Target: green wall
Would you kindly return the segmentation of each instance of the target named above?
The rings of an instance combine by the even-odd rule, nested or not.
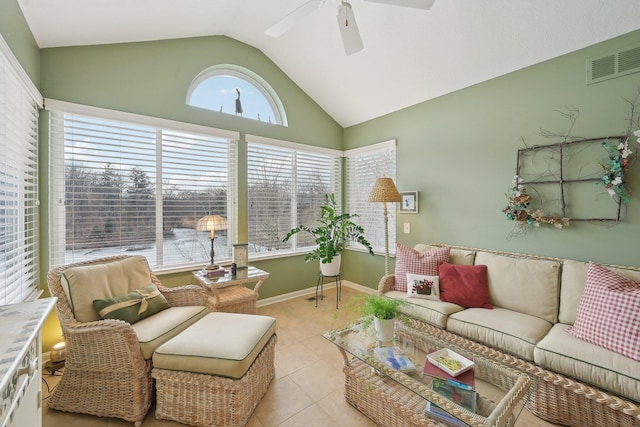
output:
[[[346,129],[344,135],[344,148],[349,149],[397,137],[397,187],[401,190],[419,190],[419,214],[398,214],[396,229],[398,241],[411,246],[419,242],[439,242],[461,245],[638,266],[638,237],[640,233],[640,163],[636,162],[629,176],[629,186],[636,191],[622,223],[573,223],[569,228],[558,230],[547,226],[531,230],[524,236],[509,238],[515,223],[507,220],[501,210],[506,204],[505,196],[514,174],[517,150],[524,147],[521,137],[530,145],[560,141],[543,140],[539,133],[540,128],[561,132],[569,127],[569,122],[557,113],[567,107],[579,107],[580,115],[572,135],[590,137],[626,134],[629,109],[624,99],[632,99],[640,88],[640,74],[634,74],[590,85],[585,84],[587,58],[640,43],[640,30],[626,35],[459,91]],[[370,285],[376,283],[383,270],[383,266],[372,267],[348,264],[347,279]],[[597,200],[579,200],[580,203],[612,203],[607,197]],[[403,234],[403,222],[411,223],[411,234]],[[361,255],[352,254],[344,260],[360,260]],[[632,141],[634,151],[640,148]]]
[[[90,46],[43,49],[41,55],[42,72],[41,87],[43,94],[48,98],[208,126],[331,148],[342,148],[342,128],[331,118],[267,57],[259,50],[230,38],[219,36],[205,37],[146,42]],[[282,100],[287,114],[289,126],[285,127],[188,106],[185,102],[188,88],[193,79],[202,71],[216,64],[233,64],[242,66],[258,74],[270,84]]]
[[[40,75],[40,51],[21,11],[16,0],[0,0],[0,33],[16,57],[35,85],[39,87]]]

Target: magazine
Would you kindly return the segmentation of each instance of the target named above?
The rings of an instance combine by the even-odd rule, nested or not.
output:
[[[426,407],[424,411],[425,415],[435,420],[451,426],[458,427],[468,427],[468,424],[464,423],[463,421],[459,420],[441,408],[431,402],[427,401]]]
[[[477,404],[477,393],[473,390],[455,385],[448,381],[436,379],[432,383],[432,390],[470,411],[475,413]]]
[[[378,360],[399,371],[409,371],[417,369],[414,364],[405,354],[403,350],[396,346],[392,347],[378,347],[374,348],[374,352]]]

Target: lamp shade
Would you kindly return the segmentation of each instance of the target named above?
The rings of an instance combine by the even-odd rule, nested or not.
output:
[[[225,218],[221,216],[217,215],[208,215],[199,219],[196,227],[196,231],[218,231],[227,229],[227,222]]]
[[[379,177],[376,181],[374,186],[368,198],[368,202],[401,202],[402,198],[395,185],[393,181],[390,177]]]

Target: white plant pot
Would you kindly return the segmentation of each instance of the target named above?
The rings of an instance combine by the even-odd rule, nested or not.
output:
[[[376,334],[377,340],[382,341],[393,341],[395,333],[395,319],[380,319],[374,316],[374,323]]]
[[[341,259],[341,255],[339,253],[333,257],[332,262],[328,263],[324,263],[320,262],[320,266],[321,274],[325,276],[336,276],[340,274]]]

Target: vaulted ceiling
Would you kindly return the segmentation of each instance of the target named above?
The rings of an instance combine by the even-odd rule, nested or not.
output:
[[[55,0],[17,0],[40,48],[168,39],[210,35],[225,35],[260,49],[344,128],[386,114],[630,32],[640,28],[640,2],[636,0],[480,0],[437,0],[429,11],[360,0],[350,0],[364,46],[364,50],[346,56],[341,40],[336,18],[339,0],[327,0],[316,10],[303,18],[280,38],[265,36],[264,31],[308,0]]]

